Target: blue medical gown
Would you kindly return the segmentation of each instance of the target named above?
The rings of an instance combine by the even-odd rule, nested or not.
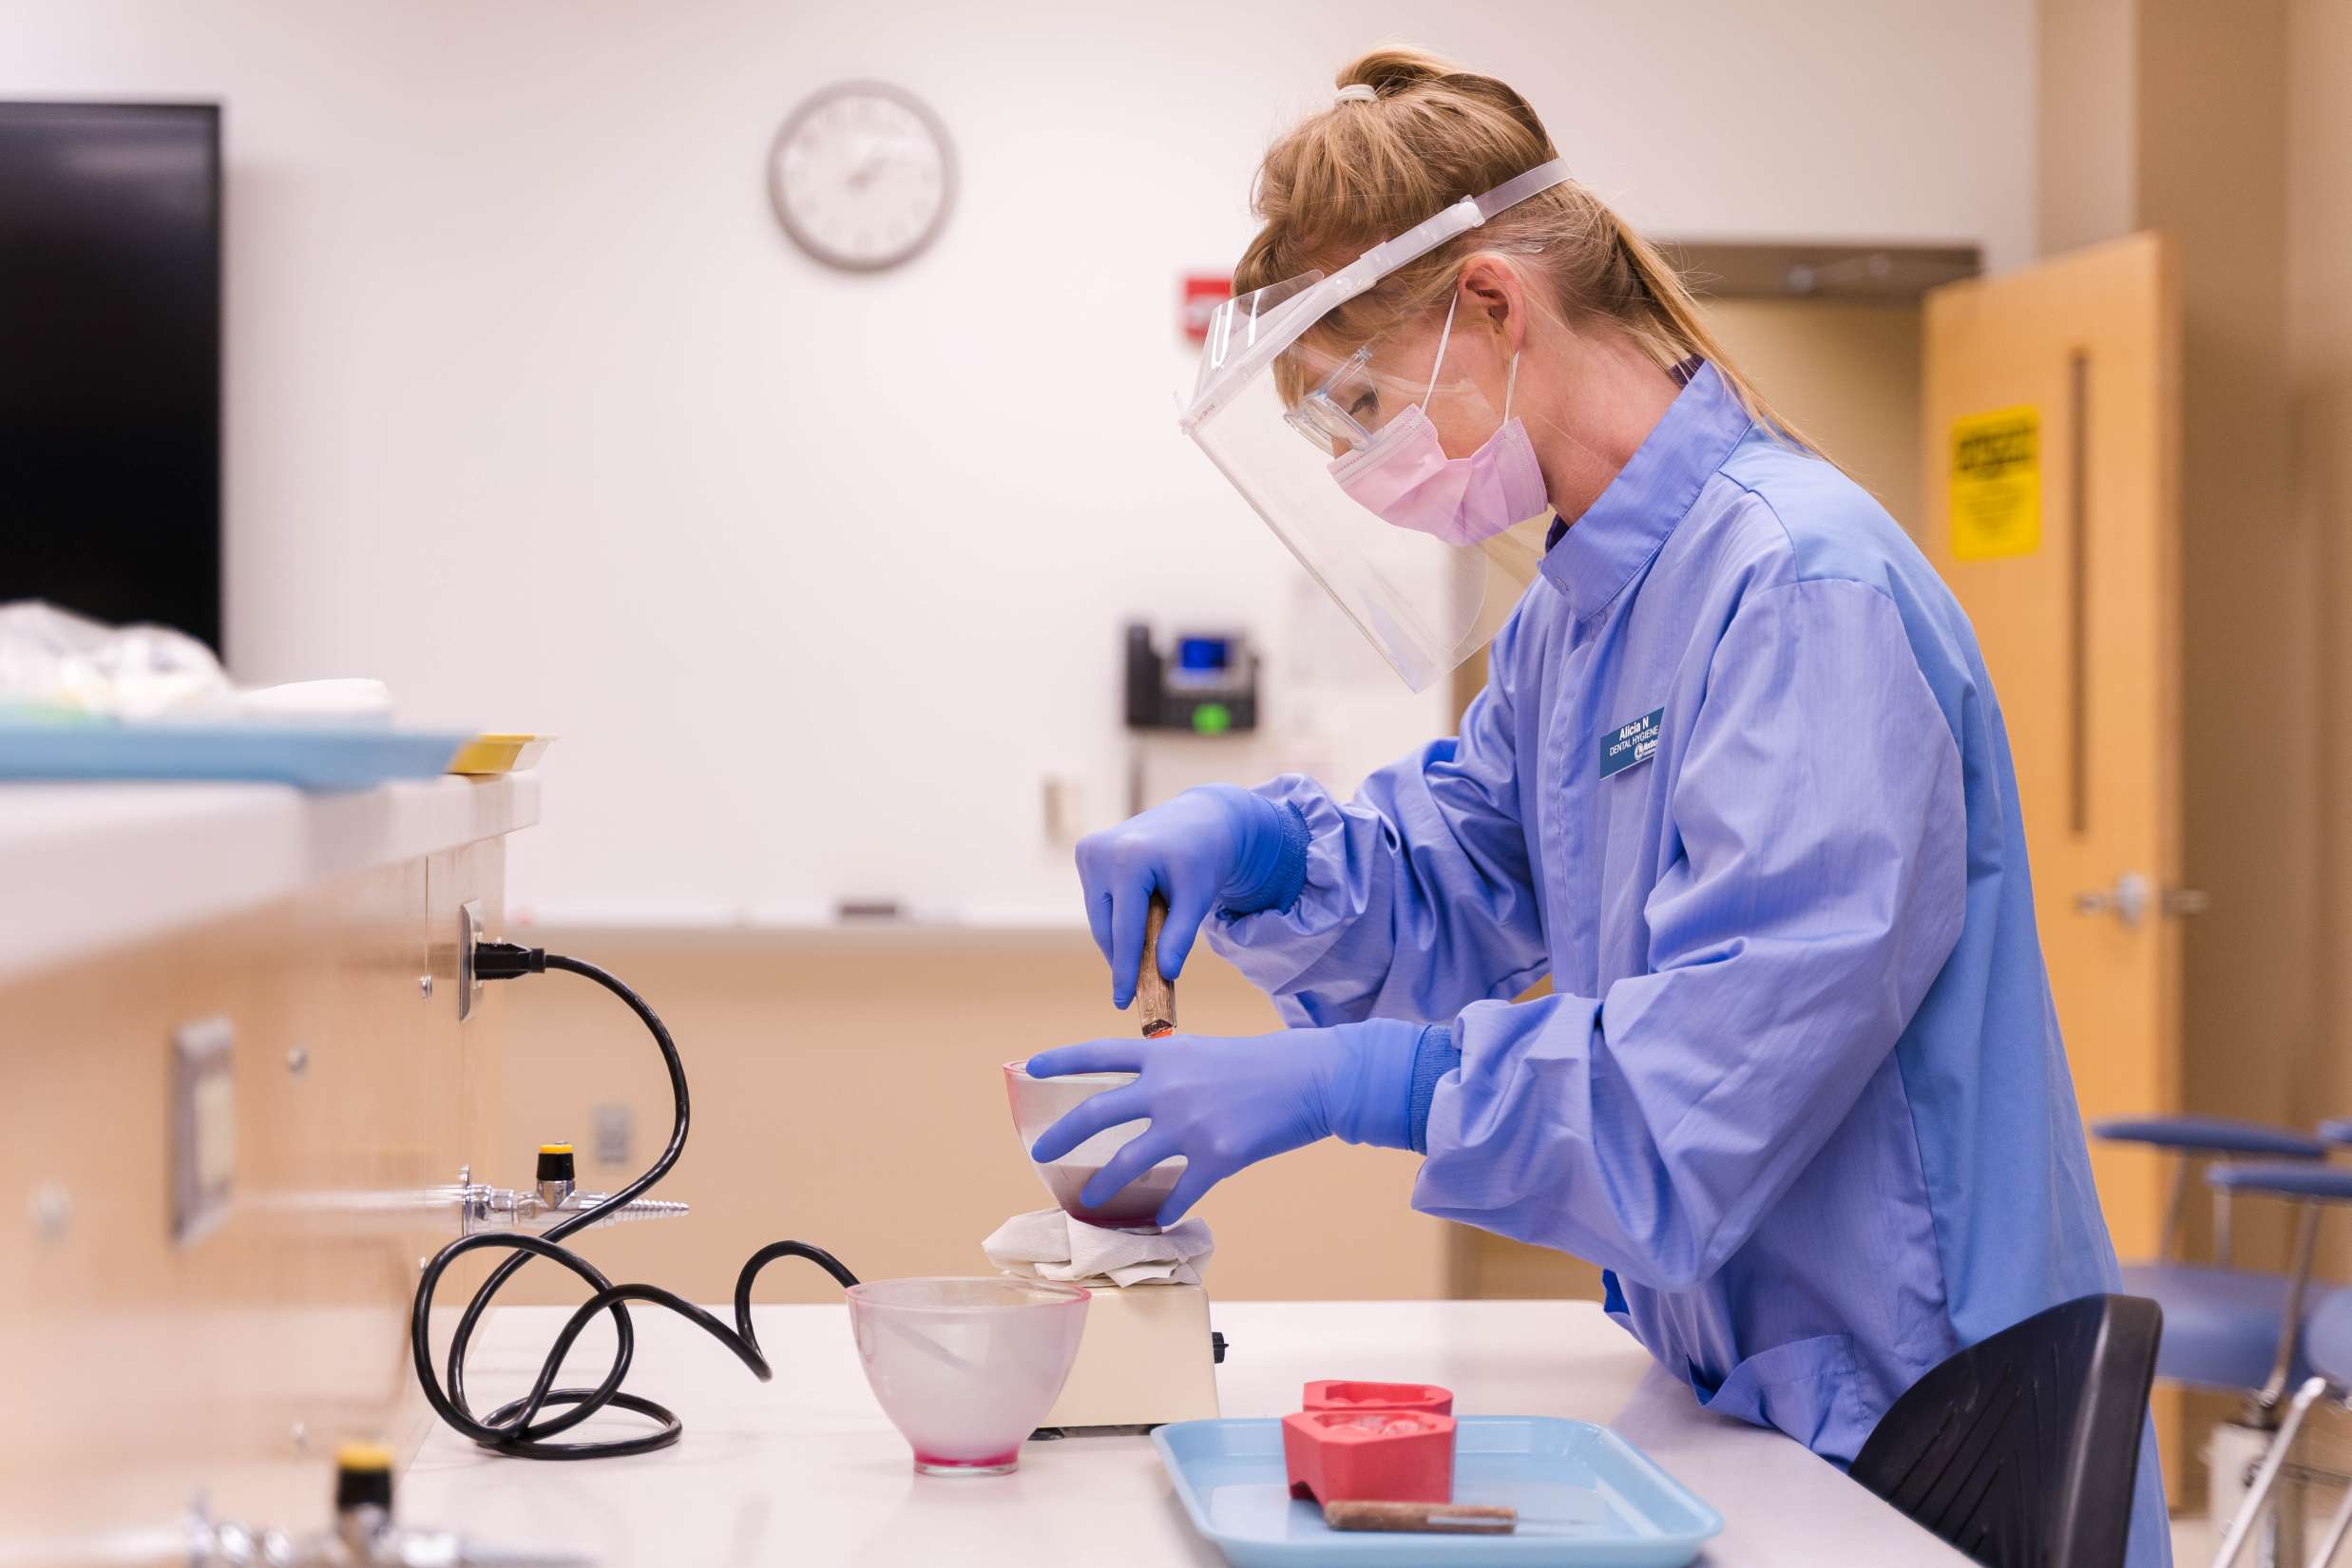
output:
[[[1458,1056],[1429,1092],[1415,1208],[1592,1259],[1606,1268],[1607,1308],[1711,1409],[1781,1429],[1827,1458],[1847,1463],[1893,1399],[1946,1355],[2053,1304],[2118,1287],[2038,943],[2016,783],[1998,706],[1968,621],[1940,579],[1884,510],[1842,473],[1755,429],[1712,367],[1698,366],[1657,429],[1595,506],[1562,533],[1491,652],[1489,681],[1451,737],[1372,775],[1350,803],[1296,775],[1260,789],[1309,826],[1305,888],[1290,907],[1212,923],[1212,942],[1301,1025],[1389,1016],[1448,1024]],[[2170,1558],[2151,1437],[2144,1453],[2131,1561],[2142,1568]],[[1510,1001],[1548,973],[1554,995]]]

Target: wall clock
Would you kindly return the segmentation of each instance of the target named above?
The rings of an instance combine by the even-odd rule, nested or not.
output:
[[[777,133],[769,157],[769,191],[785,232],[811,256],[831,266],[851,271],[879,271],[903,263],[925,250],[944,228],[955,200],[956,173],[951,144],[942,122],[914,95],[886,83],[860,81],[835,84],[812,95],[793,111]]]

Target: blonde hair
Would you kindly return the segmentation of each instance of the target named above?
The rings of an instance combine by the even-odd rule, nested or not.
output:
[[[1508,85],[1414,48],[1379,47],[1340,70],[1336,85],[1371,88],[1346,96],[1290,129],[1269,147],[1256,178],[1252,205],[1264,223],[1235,269],[1234,291],[1242,295],[1317,268],[1329,271],[1466,196],[1481,195],[1558,154],[1534,108]],[[1543,276],[1569,320],[1603,320],[1623,329],[1665,368],[1697,355],[1711,363],[1754,421],[1800,449],[1816,450],[1729,360],[1701,319],[1694,299],[1671,264],[1579,181],[1570,180],[1498,214],[1486,223],[1410,262],[1333,314],[1330,329],[1350,341],[1369,341],[1388,327],[1446,302],[1466,257],[1485,250],[1514,255]]]

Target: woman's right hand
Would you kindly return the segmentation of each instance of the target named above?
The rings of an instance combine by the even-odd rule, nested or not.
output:
[[[1119,825],[1081,838],[1076,855],[1090,928],[1112,969],[1114,1004],[1124,1010],[1135,996],[1150,901],[1157,891],[1169,906],[1157,948],[1161,976],[1173,982],[1181,971],[1201,925],[1220,901],[1245,895],[1261,877],[1268,849],[1278,849],[1282,831],[1278,806],[1232,785],[1212,785],[1186,792]]]

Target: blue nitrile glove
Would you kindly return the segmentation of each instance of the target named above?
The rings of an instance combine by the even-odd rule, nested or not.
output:
[[[1203,921],[1217,907],[1241,914],[1286,906],[1296,898],[1305,870],[1306,825],[1298,813],[1233,785],[1194,788],[1113,828],[1088,835],[1077,847],[1076,855],[1090,928],[1112,969],[1114,1005],[1125,1009],[1136,993],[1148,906],[1155,890],[1167,899],[1168,910],[1157,950],[1161,977],[1173,981],[1180,972]]]
[[[1099,1133],[1130,1120],[1149,1119],[1149,1128],[1125,1144],[1087,1184],[1080,1201],[1090,1208],[1100,1205],[1151,1167],[1180,1154],[1188,1167],[1156,1216],[1160,1227],[1172,1226],[1214,1183],[1259,1160],[1335,1136],[1353,1143],[1410,1148],[1416,1056],[1430,1025],[1391,1020],[1373,1020],[1322,1028],[1303,1028],[1238,1040],[1173,1035],[1154,1040],[1101,1040],[1045,1051],[1029,1060],[1026,1070],[1037,1079],[1084,1072],[1138,1072],[1138,1081],[1094,1095],[1060,1119],[1038,1138],[1030,1153],[1040,1163],[1059,1158]]]

